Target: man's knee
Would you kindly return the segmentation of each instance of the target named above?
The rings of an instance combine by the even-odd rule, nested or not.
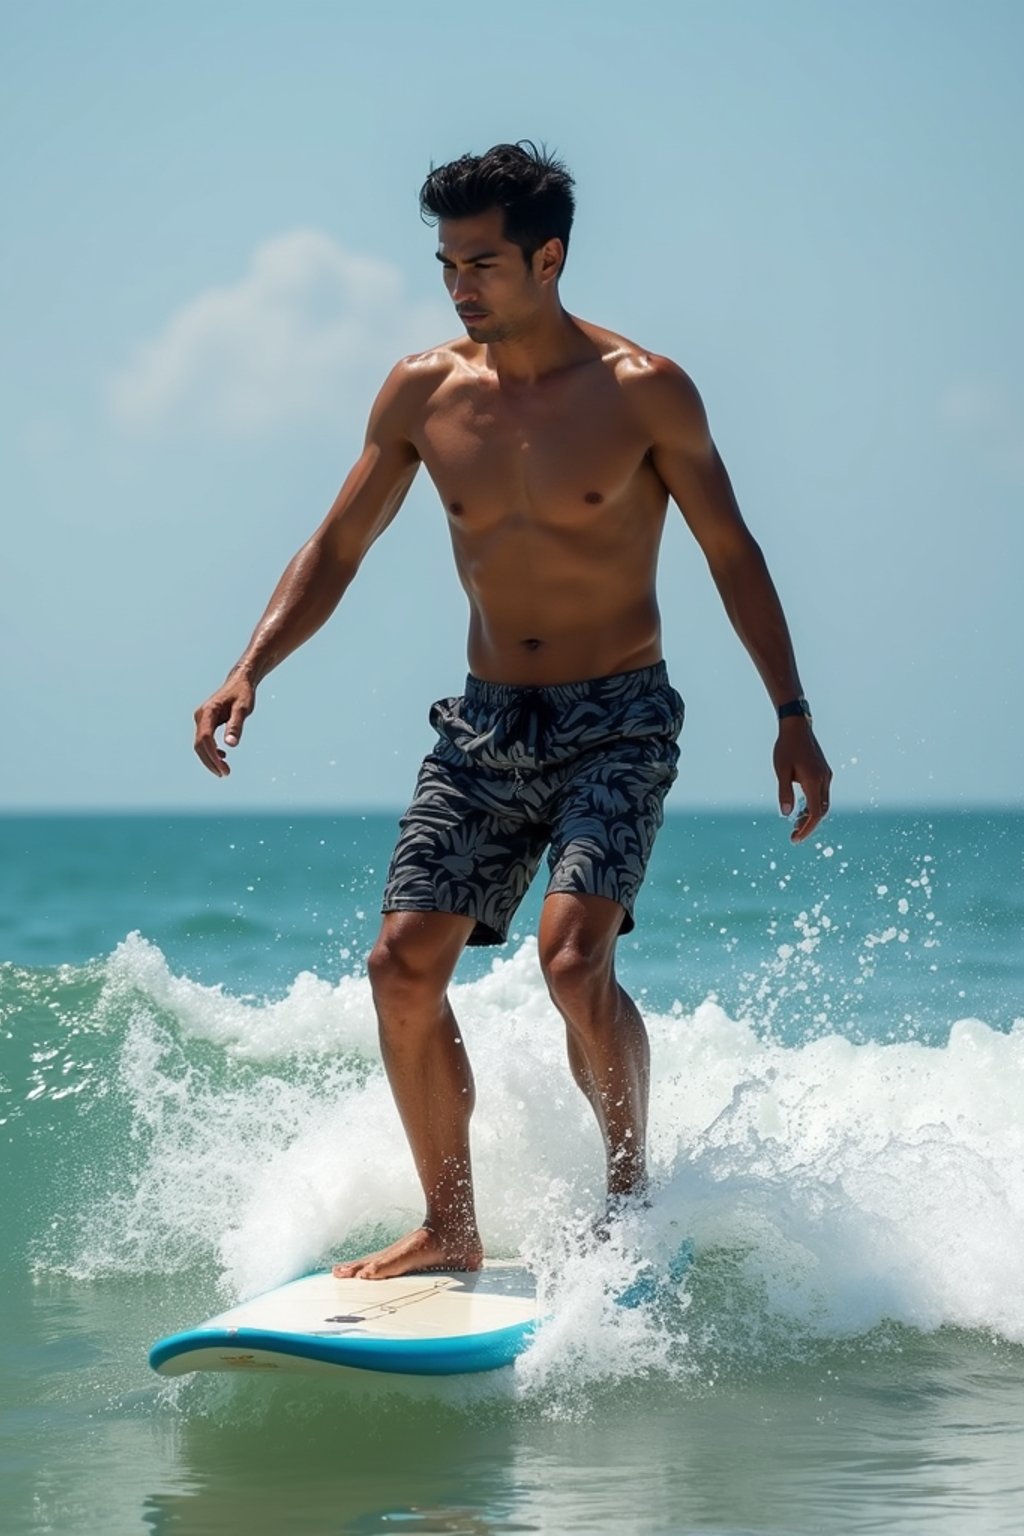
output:
[[[434,957],[422,954],[416,947],[404,943],[401,938],[381,936],[368,956],[367,971],[373,995],[378,1003],[396,1000],[431,999],[439,997],[445,992],[448,979]]]
[[[396,913],[387,915],[377,940],[367,959],[367,972],[375,1002],[438,1002],[445,994],[464,941],[458,919],[450,919],[447,914]]]
[[[592,1012],[606,1000],[609,990],[614,984],[613,948],[604,942],[589,942],[580,934],[569,934],[549,942],[540,952],[541,969],[552,1001],[563,1015],[582,1017]]]

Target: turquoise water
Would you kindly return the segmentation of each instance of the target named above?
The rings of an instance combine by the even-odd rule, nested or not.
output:
[[[484,1379],[403,1386],[253,1380],[160,1382],[146,1368],[152,1339],[408,1224],[419,1215],[414,1177],[380,1069],[364,965],[395,822],[391,816],[28,818],[0,820],[0,1116],[4,1136],[0,1332],[0,1528],[5,1532],[713,1532],[1020,1532],[1024,1512],[1024,813],[836,814],[808,848],[791,849],[778,817],[676,815],[667,821],[619,968],[647,1016],[654,1054],[651,1143],[656,1205],[596,1261],[583,1262],[566,1237],[600,1199],[598,1136],[570,1080],[531,941],[541,894],[533,891],[507,949],[467,953],[453,994],[479,1080],[474,1150],[482,1225],[490,1251],[531,1259],[553,1319],[515,1370]],[[610,1297],[686,1233],[697,1246],[694,1268],[653,1307],[625,1314]]]

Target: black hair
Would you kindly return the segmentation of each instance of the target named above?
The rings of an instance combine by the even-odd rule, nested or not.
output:
[[[566,166],[551,153],[528,140],[495,145],[483,155],[467,155],[430,170],[420,193],[420,212],[425,222],[476,216],[498,206],[504,212],[504,237],[521,248],[526,263],[547,240],[558,237],[567,253],[575,206],[573,179]]]

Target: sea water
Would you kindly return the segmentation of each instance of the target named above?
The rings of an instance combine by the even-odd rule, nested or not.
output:
[[[1020,1533],[1024,1521],[1024,813],[838,813],[797,849],[778,816],[670,815],[618,967],[645,1015],[653,1047],[651,1158],[657,1198],[594,1254],[574,1237],[600,1205],[602,1160],[596,1128],[564,1062],[564,1033],[539,974],[534,936],[543,885],[530,893],[507,947],[466,952],[452,994],[478,1082],[473,1151],[482,1232],[492,1255],[524,1254],[536,1271],[548,1322],[513,1370],[454,1381],[155,1378],[145,1363],[150,1342],[305,1271],[398,1235],[421,1215],[413,1168],[381,1070],[365,964],[396,819],[391,816],[28,818],[0,820],[0,1117],[3,1133],[0,1346],[0,1529],[5,1533],[577,1532],[586,1533]],[[625,1311],[613,1299],[653,1266],[665,1275],[686,1238],[696,1258],[645,1305]]]

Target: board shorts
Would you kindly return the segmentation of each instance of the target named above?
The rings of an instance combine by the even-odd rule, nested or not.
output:
[[[684,705],[661,662],[645,668],[587,681],[533,688],[491,683],[468,676],[464,695],[436,701],[428,717],[439,739],[421,766],[412,802],[403,817],[382,900],[382,911],[446,912],[476,919],[468,944],[504,944],[513,917],[548,847],[548,892],[596,895],[618,902],[624,910],[620,933],[634,928],[633,908],[662,817],[665,795],[676,778]]]

